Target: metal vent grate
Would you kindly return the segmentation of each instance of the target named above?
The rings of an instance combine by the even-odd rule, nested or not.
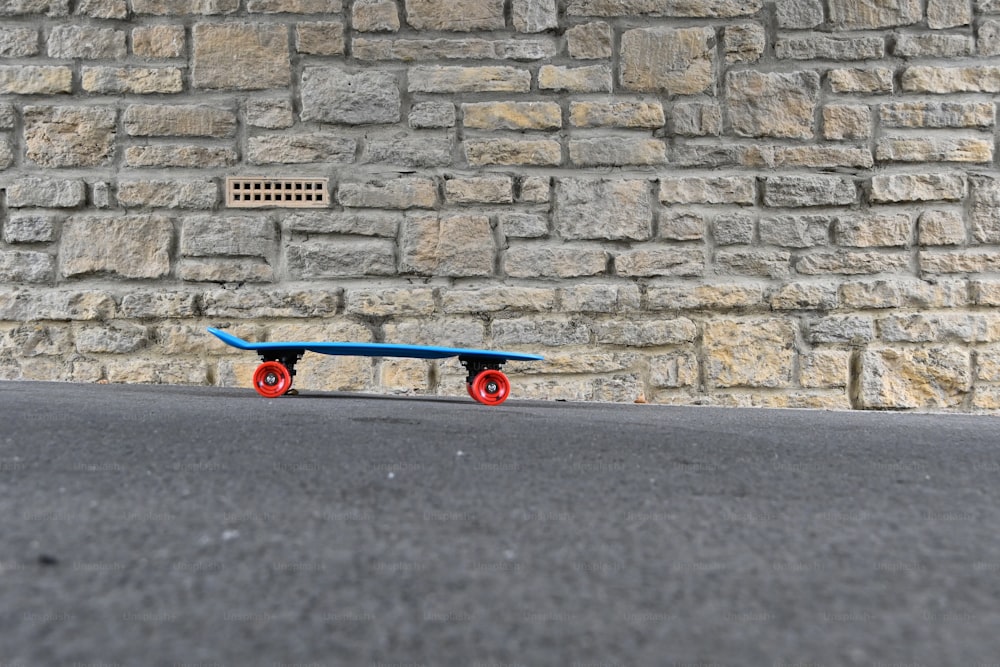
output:
[[[226,181],[226,206],[232,208],[277,207],[310,208],[322,208],[329,205],[328,178],[277,178],[255,177],[228,177]]]

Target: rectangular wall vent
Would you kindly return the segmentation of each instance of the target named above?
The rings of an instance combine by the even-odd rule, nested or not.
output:
[[[227,177],[226,182],[226,206],[232,208],[283,207],[302,208],[325,208],[329,205],[328,178],[278,178],[256,177]]]

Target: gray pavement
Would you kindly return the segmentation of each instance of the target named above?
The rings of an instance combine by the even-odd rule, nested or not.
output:
[[[0,665],[568,665],[969,665],[1000,664],[1000,420],[988,417],[722,409],[511,401],[496,409],[462,399],[313,394],[268,401],[240,389],[0,383]]]

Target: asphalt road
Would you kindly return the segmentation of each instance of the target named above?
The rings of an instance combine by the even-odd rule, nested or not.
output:
[[[988,417],[722,409],[511,401],[495,409],[458,399],[315,394],[268,401],[239,389],[0,383],[0,666],[71,665],[442,665],[495,666],[916,665],[980,666],[1000,662],[1000,420]]]

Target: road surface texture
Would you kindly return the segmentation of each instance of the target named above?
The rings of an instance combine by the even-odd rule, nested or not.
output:
[[[463,399],[315,394],[266,401],[247,389],[0,383],[0,665],[364,665],[560,666],[915,665],[975,666],[1000,663],[1000,420],[989,417],[694,408],[514,401],[494,409]]]

